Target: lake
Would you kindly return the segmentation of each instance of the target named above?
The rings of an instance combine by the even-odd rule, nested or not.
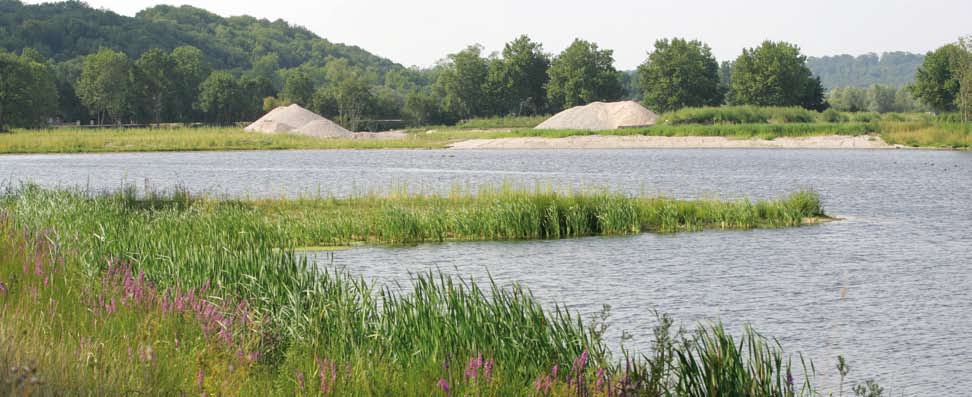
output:
[[[745,324],[779,340],[788,351],[800,351],[815,361],[824,394],[836,385],[835,356],[845,355],[851,367],[850,381],[874,376],[893,395],[956,395],[972,388],[972,343],[972,152],[901,150],[665,150],[353,151],[284,151],[0,156],[0,181],[9,186],[28,180],[47,186],[79,186],[92,190],[111,190],[127,183],[158,190],[180,186],[217,196],[268,197],[311,195],[340,196],[403,188],[422,191],[444,191],[505,183],[566,189],[598,187],[630,193],[677,197],[770,198],[808,187],[820,192],[827,212],[844,220],[821,225],[790,229],[585,238],[553,241],[443,243],[404,247],[361,247],[334,253],[306,253],[323,266],[334,266],[382,283],[403,283],[414,273],[436,269],[481,280],[491,276],[500,284],[523,283],[544,303],[560,303],[588,317],[610,304],[608,337],[615,348],[622,342],[633,350],[649,350],[655,310],[670,314],[684,327],[694,327],[698,322],[721,318],[736,332]]]

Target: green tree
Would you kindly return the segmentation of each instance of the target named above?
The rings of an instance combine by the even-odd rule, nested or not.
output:
[[[211,70],[206,62],[202,51],[196,47],[188,46],[181,46],[173,50],[171,55],[175,68],[173,87],[172,103],[169,107],[171,111],[171,119],[183,122],[192,122],[194,118],[199,116],[194,105],[198,101],[200,85],[209,75]]]
[[[723,93],[720,86],[719,65],[711,53],[709,46],[697,40],[689,41],[680,38],[656,40],[655,49],[638,69],[639,80],[643,91],[643,101],[651,109],[661,112],[667,112],[686,107],[717,106],[723,102]]]
[[[847,86],[849,87],[840,87],[832,89],[828,94],[828,103],[836,110],[847,112],[859,112],[869,109],[869,103],[868,94],[866,90],[862,88]]]
[[[723,61],[720,65],[719,72],[720,82],[720,86],[724,96],[729,92],[731,86],[732,74],[732,70],[734,63],[733,61]]]
[[[82,121],[86,122],[90,119],[91,113],[81,102],[77,95],[75,86],[81,75],[83,68],[84,57],[81,57],[56,64],[53,70],[58,99],[57,111],[57,115],[66,121]]]
[[[335,119],[340,115],[340,112],[335,92],[331,87],[320,87],[315,93],[312,100],[311,110],[326,118]]]
[[[622,98],[623,92],[618,71],[613,66],[613,50],[600,50],[597,45],[577,38],[573,43],[554,59],[548,71],[549,79],[547,86],[547,96],[550,107],[554,110],[561,110],[565,108],[581,105],[596,101],[610,101]]]
[[[165,106],[172,103],[173,87],[176,80],[175,71],[175,63],[169,53],[157,48],[153,48],[143,54],[136,60],[135,65],[134,81],[136,93],[141,100],[146,111],[152,116],[152,120],[157,124],[161,122]]]
[[[43,125],[48,117],[55,114],[57,103],[57,89],[55,85],[52,68],[48,65],[38,61],[39,52],[24,50],[21,56],[5,52],[0,49],[0,131],[4,131],[10,127],[32,127]]]
[[[939,112],[955,111],[957,98],[961,87],[960,76],[957,72],[957,66],[960,62],[963,50],[956,44],[949,44],[927,54],[922,65],[917,70],[914,84],[910,86],[911,92],[915,98]]]
[[[360,76],[348,76],[335,87],[335,98],[339,113],[339,123],[350,130],[355,131],[362,129],[362,119],[371,112],[374,101],[374,97],[366,80]]]
[[[258,58],[253,62],[252,69],[252,73],[254,76],[263,77],[272,81],[276,77],[276,73],[280,68],[280,56],[276,53],[269,53]]]
[[[789,43],[765,41],[760,47],[744,50],[734,63],[732,71],[730,91],[731,103],[739,105],[775,106],[801,106],[808,109],[822,110],[826,107],[823,88],[819,78],[814,77],[806,64],[806,58],[797,46]]]
[[[506,43],[502,55],[502,59],[492,62],[490,72],[490,80],[497,81],[493,85],[495,91],[492,95],[497,104],[498,113],[520,115],[532,115],[544,112],[546,108],[546,92],[545,87],[549,80],[548,70],[551,62],[549,56],[543,52],[542,44],[532,41],[527,35],[521,35],[513,41]]]
[[[132,65],[128,57],[123,53],[101,48],[97,53],[85,57],[82,74],[76,86],[77,94],[84,105],[91,110],[96,113],[99,124],[103,124],[106,116],[116,123],[121,123],[124,117],[130,109],[130,102],[133,92],[131,78]]]
[[[287,76],[281,96],[283,100],[305,107],[311,106],[315,90],[313,81],[310,77],[307,72],[301,69],[290,70]]]
[[[895,88],[888,86],[875,84],[867,89],[868,105],[867,109],[872,112],[885,113],[897,111],[895,105],[897,91]]]
[[[229,73],[225,71],[217,71],[210,74],[208,78],[201,84],[199,92],[199,98],[196,106],[208,116],[208,119],[220,124],[231,123],[236,116],[237,118],[239,107],[239,88],[237,80]]]
[[[956,105],[963,117],[963,121],[968,122],[972,113],[972,36],[960,38],[958,42],[958,46],[961,51],[957,60],[955,69],[959,80],[959,89],[956,100]]]
[[[467,118],[488,114],[487,107],[490,101],[485,94],[485,87],[487,80],[489,65],[488,59],[481,57],[482,47],[478,45],[468,47],[462,51],[448,56],[448,61],[443,65],[436,82],[436,89],[442,93],[443,101],[443,109],[459,118]]]
[[[901,87],[896,90],[894,111],[899,112],[920,112],[927,111],[927,108],[918,103],[914,98],[909,87]]]
[[[408,124],[412,126],[418,126],[432,124],[451,124],[458,120],[450,118],[448,114],[444,113],[441,107],[441,100],[428,90],[421,90],[412,92],[406,96],[404,106],[402,112]]]
[[[260,76],[241,76],[237,84],[239,92],[239,107],[238,111],[240,120],[256,120],[261,116],[263,107],[264,99],[273,96],[275,92],[272,82],[268,78]]]

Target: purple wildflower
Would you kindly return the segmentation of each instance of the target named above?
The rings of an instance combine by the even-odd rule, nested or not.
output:
[[[493,359],[487,359],[484,364],[483,375],[483,376],[488,383],[491,380],[493,369],[494,364]]]
[[[605,379],[605,372],[604,368],[599,368],[596,372],[596,380],[597,378],[595,385],[597,389],[601,388],[604,383]]]
[[[205,374],[204,369],[200,368],[197,379],[197,386],[202,387],[204,383],[205,378]]]
[[[295,371],[295,377],[299,387],[302,391],[305,387],[305,378],[303,373],[299,371]]]
[[[483,362],[481,353],[476,357],[471,358],[469,363],[464,373],[465,377],[474,380],[478,376],[479,368],[481,368]]]
[[[439,378],[441,379],[437,382],[437,386],[444,392],[446,396],[450,396],[450,387],[446,379],[444,378]]]
[[[7,289],[4,283],[0,282],[0,293],[4,293],[4,295],[7,291]]]
[[[794,383],[794,379],[792,373],[791,374],[788,370],[787,375],[787,384],[792,387]]]

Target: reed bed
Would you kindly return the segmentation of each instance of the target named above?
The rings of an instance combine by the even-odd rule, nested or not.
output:
[[[261,219],[266,221],[287,247],[345,245],[360,242],[387,244],[407,244],[456,240],[499,240],[568,238],[598,235],[621,235],[648,232],[670,233],[708,229],[743,229],[797,226],[826,218],[819,196],[811,191],[796,192],[777,200],[752,201],[748,200],[722,201],[714,199],[682,200],[659,197],[634,197],[602,190],[560,192],[550,188],[522,189],[506,185],[494,188],[486,187],[474,193],[457,187],[445,195],[409,192],[405,187],[388,195],[372,194],[347,198],[306,198],[291,200],[212,200],[205,198],[193,198],[191,194],[178,190],[170,195],[151,194],[147,197],[139,197],[130,189],[106,197],[124,208],[186,210],[194,207],[230,224],[230,219]]]
[[[807,215],[822,215],[818,196],[804,191],[782,200],[751,203],[632,198],[601,192],[578,193],[528,192],[509,188],[439,196],[409,194],[286,201],[231,201],[197,198],[185,191],[138,196],[131,190],[95,195],[53,190],[27,185],[0,195],[0,319],[0,393],[19,395],[123,395],[127,394],[208,395],[378,395],[697,396],[730,395],[767,396],[814,395],[812,365],[793,366],[780,346],[748,329],[737,342],[717,323],[689,332],[674,331],[670,317],[660,315],[652,353],[638,356],[613,352],[601,338],[603,325],[586,321],[562,307],[543,308],[525,288],[450,277],[435,273],[415,275],[409,293],[371,284],[347,274],[318,269],[292,250],[303,230],[287,226],[305,221],[307,230],[321,230],[321,220],[346,212],[356,218],[368,213],[397,226],[371,236],[394,241],[449,234],[424,232],[425,222],[448,225],[469,238],[565,237],[606,232],[631,233],[648,225],[673,232],[707,227],[751,227],[795,224]],[[356,222],[347,221],[348,230],[334,235],[360,237]],[[422,205],[438,205],[439,223],[434,212],[414,214]],[[497,217],[487,226],[470,226],[485,217]]]
[[[899,144],[914,147],[931,147],[957,149],[972,149],[972,123],[953,122],[941,123],[930,123],[914,122],[912,123],[884,123],[881,132],[881,137],[890,144]]]

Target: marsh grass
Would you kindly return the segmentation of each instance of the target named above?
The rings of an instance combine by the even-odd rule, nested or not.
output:
[[[936,147],[941,148],[964,149],[972,148],[972,123],[950,122],[931,123],[919,122],[909,123],[882,123],[881,137],[890,144],[899,144],[914,147]]]
[[[671,320],[661,316],[653,355],[613,359],[598,329],[562,307],[544,308],[527,289],[430,273],[416,275],[408,292],[374,285],[349,275],[318,269],[287,247],[298,234],[284,225],[328,208],[331,217],[358,206],[395,224],[417,219],[426,220],[374,235],[425,235],[423,222],[435,223],[433,213],[412,214],[417,206],[438,205],[442,212],[458,211],[457,219],[497,218],[488,226],[464,226],[502,236],[555,235],[611,230],[626,232],[646,219],[672,231],[693,225],[756,225],[779,216],[782,223],[797,222],[801,216],[822,213],[817,195],[803,192],[779,201],[729,204],[631,198],[603,192],[567,193],[506,189],[436,196],[410,194],[296,201],[222,201],[196,197],[185,191],[139,195],[132,190],[94,195],[26,186],[8,191],[0,199],[0,357],[0,390],[16,395],[164,394],[179,395],[393,395],[708,396],[715,390],[745,390],[744,396],[778,396],[792,388],[778,383],[791,369],[781,348],[753,332],[737,343],[717,324],[694,333],[671,332]]]
[[[442,145],[418,135],[400,140],[382,140],[322,139],[291,134],[268,134],[248,133],[237,127],[224,128],[96,129],[18,130],[10,133],[0,133],[0,153],[71,153],[124,152],[195,151],[266,150],[303,149],[368,149],[391,148],[434,148]]]
[[[343,246],[358,242],[386,244],[407,244],[461,240],[557,239],[597,235],[622,235],[649,232],[669,233],[710,229],[743,229],[798,226],[825,217],[819,197],[815,192],[801,191],[777,200],[750,201],[746,200],[724,201],[713,199],[683,200],[659,197],[631,197],[623,194],[600,190],[559,192],[551,188],[521,189],[506,185],[496,188],[483,188],[475,193],[455,188],[447,195],[415,193],[402,189],[387,195],[371,194],[347,198],[308,198],[289,200],[272,199],[251,201],[195,199],[187,192],[177,190],[169,195],[152,193],[142,198],[129,191],[107,196],[125,207],[133,209],[167,209],[186,210],[192,207],[232,224],[231,219],[255,219],[269,222],[288,247],[327,246]]]

